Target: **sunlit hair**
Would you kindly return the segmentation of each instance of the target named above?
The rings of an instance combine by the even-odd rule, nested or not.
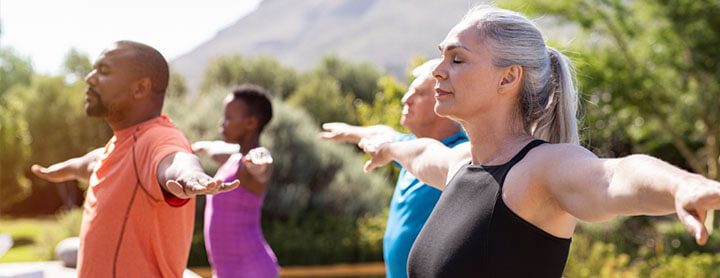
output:
[[[415,79],[416,78],[429,75],[432,76],[432,70],[441,62],[441,58],[436,58],[427,61],[421,65],[416,67],[412,71],[412,75]]]
[[[273,114],[272,103],[270,95],[264,88],[256,85],[248,84],[244,84],[233,88],[231,94],[234,100],[240,100],[244,101],[250,114],[257,117],[259,122],[258,133],[262,132],[272,118]]]
[[[522,89],[519,99],[518,108],[524,128],[529,134],[552,143],[579,143],[579,139],[577,123],[578,95],[574,70],[570,59],[555,49],[546,45],[542,33],[534,23],[519,13],[502,9],[486,6],[477,6],[469,11],[462,20],[474,24],[493,58],[493,64],[498,67],[508,67],[514,65],[519,65],[523,68]]]

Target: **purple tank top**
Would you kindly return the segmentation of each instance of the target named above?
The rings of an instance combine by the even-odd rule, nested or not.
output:
[[[241,185],[235,190],[215,195],[207,195],[205,208],[204,225],[205,244],[209,261],[216,276],[221,278],[226,277],[279,277],[279,267],[275,255],[264,239],[260,225],[261,211],[263,204],[264,194],[260,196],[247,190]],[[218,170],[215,177],[227,182],[237,179],[237,171],[241,166],[242,154],[233,154]]]

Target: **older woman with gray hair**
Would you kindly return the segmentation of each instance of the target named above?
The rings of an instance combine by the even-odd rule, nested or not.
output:
[[[367,140],[359,142],[373,157],[365,166],[368,171],[394,160],[423,181],[444,191],[413,247],[408,262],[410,277],[561,277],[565,265],[572,236],[578,221],[600,222],[621,215],[662,215],[674,212],[701,245],[707,241],[708,233],[702,223],[708,210],[720,208],[720,183],[685,171],[650,156],[636,155],[613,159],[601,159],[579,145],[576,114],[578,94],[571,62],[565,55],[546,45],[544,37],[534,23],[518,13],[490,7],[475,7],[450,32],[439,47],[443,60],[432,70],[435,78],[436,113],[460,122],[470,138],[470,147],[450,149],[431,139],[375,144]]]

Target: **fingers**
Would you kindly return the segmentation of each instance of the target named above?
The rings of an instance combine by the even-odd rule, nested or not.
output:
[[[365,173],[369,173],[370,172],[376,168],[377,168],[377,166],[374,162],[373,164],[373,160],[368,160],[365,164],[363,168],[363,170]]]
[[[337,135],[337,133],[331,132],[320,132],[319,134],[319,138],[325,140],[333,140]]]
[[[345,123],[339,122],[329,122],[331,123],[326,123],[322,124],[322,128],[325,130],[329,130],[330,131],[342,128],[348,127],[349,125]]]
[[[235,189],[240,185],[240,181],[237,179],[230,183],[223,183],[219,186],[218,193],[230,191]]]
[[[191,197],[187,195],[183,190],[183,185],[174,180],[168,180],[166,183],[166,190],[168,191],[177,197],[182,198],[188,198]]]
[[[194,143],[191,146],[193,153],[200,154],[205,153],[207,150],[208,141],[199,141]]]
[[[705,215],[705,211],[688,211],[681,207],[677,211],[678,216],[681,222],[688,229],[695,239],[698,245],[704,245],[707,241],[708,237],[708,233],[703,223]]]
[[[35,164],[34,163],[31,167],[31,172],[36,175],[40,177],[42,177],[45,175],[47,175],[47,168],[45,168],[39,165]]]
[[[223,184],[222,180],[216,179],[210,179],[210,178],[202,180],[195,178],[188,181],[180,180],[168,180],[166,183],[166,189],[171,193],[178,197],[183,198],[189,198],[196,195],[213,194],[218,193],[220,188]]]
[[[270,151],[263,147],[259,147],[251,150],[248,153],[244,158],[243,156],[243,161],[246,165],[250,164],[263,165],[269,165],[273,163],[273,159]]]
[[[345,123],[337,122],[333,122],[329,123],[323,123],[322,127],[324,131],[319,133],[320,139],[337,142],[351,142],[356,143],[359,138],[350,131],[353,127]]]
[[[387,141],[377,138],[362,138],[358,144],[358,146],[362,149],[367,153],[372,155],[377,152],[382,144],[387,142]]]
[[[40,178],[52,182],[61,182],[73,179],[71,173],[66,169],[65,165],[61,163],[62,164],[55,164],[47,168],[43,167],[39,165],[35,164],[31,166],[31,172]]]

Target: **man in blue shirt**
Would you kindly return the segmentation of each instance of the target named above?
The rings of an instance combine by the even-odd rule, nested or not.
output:
[[[449,147],[453,147],[468,140],[465,134],[457,123],[449,119],[440,117],[434,113],[435,99],[435,80],[432,74],[432,70],[439,60],[430,60],[413,71],[415,79],[402,99],[403,109],[401,120],[401,124],[410,130],[413,134],[402,134],[387,126],[380,125],[363,127],[349,125],[344,123],[327,123],[322,126],[326,131],[319,135],[324,139],[339,142],[347,142],[357,144],[362,138],[369,138],[399,141],[412,140],[416,138],[430,138],[439,140]],[[392,198],[383,243],[383,254],[388,278],[398,278],[407,277],[407,261],[410,250],[416,238],[433,209],[440,196],[441,191],[423,183],[405,170],[401,168]],[[396,167],[402,167],[396,163]]]

